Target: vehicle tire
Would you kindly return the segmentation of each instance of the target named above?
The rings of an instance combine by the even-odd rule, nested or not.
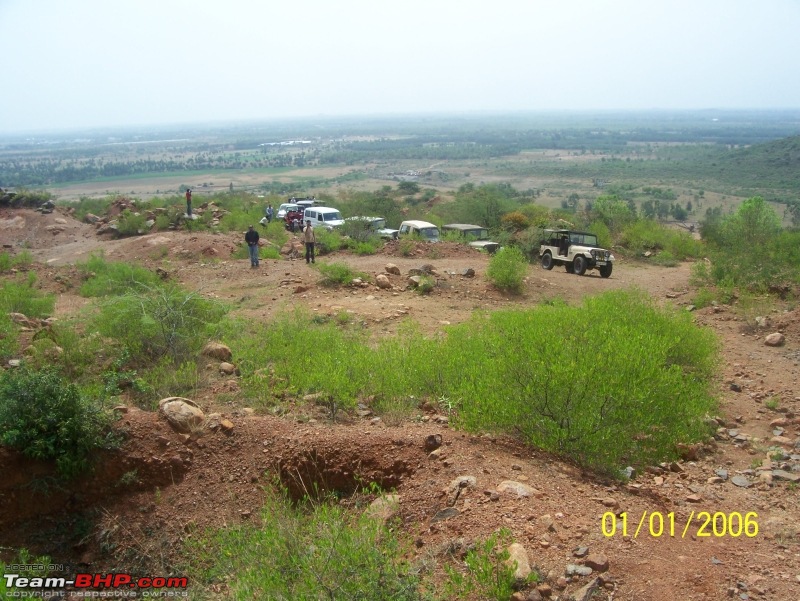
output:
[[[599,267],[599,271],[602,278],[606,278],[610,277],[611,273],[612,273],[613,265],[612,263],[608,263],[607,265]]]
[[[568,262],[566,263],[564,263],[564,265],[566,272],[571,274],[575,272],[574,271],[573,264]]]
[[[585,257],[581,255],[579,255],[574,258],[573,264],[574,274],[581,276],[586,272],[587,266],[587,261]]]
[[[541,258],[541,265],[543,269],[547,270],[551,270],[553,267],[553,260],[552,256],[550,252],[546,252]]]

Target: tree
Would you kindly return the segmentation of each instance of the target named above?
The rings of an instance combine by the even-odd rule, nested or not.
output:
[[[417,194],[420,190],[419,186],[416,182],[410,181],[402,181],[397,186],[398,190],[404,194],[409,195]]]
[[[755,196],[746,200],[740,205],[735,213],[723,221],[722,228],[723,243],[732,247],[737,247],[743,244],[747,246],[760,246],[772,239],[780,232],[781,228],[780,218],[762,197]]]

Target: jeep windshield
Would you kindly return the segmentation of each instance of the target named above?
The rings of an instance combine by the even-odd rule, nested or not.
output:
[[[438,240],[438,229],[435,227],[428,227],[424,228],[420,228],[419,233],[422,238],[429,240]]]
[[[597,235],[586,233],[582,233],[570,232],[570,243],[573,244],[587,246],[598,247]]]

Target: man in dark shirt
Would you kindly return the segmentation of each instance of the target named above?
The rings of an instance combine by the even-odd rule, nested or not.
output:
[[[245,242],[247,243],[251,264],[251,268],[255,268],[259,266],[259,233],[255,230],[253,225],[250,225],[248,230],[245,235]]]

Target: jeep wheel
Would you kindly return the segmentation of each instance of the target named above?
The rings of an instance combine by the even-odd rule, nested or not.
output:
[[[550,252],[545,252],[541,259],[541,265],[543,269],[547,270],[551,270],[553,267],[553,260],[552,256]]]
[[[573,263],[564,263],[564,265],[566,272],[571,274],[574,273]]]
[[[587,261],[585,257],[581,255],[575,257],[573,264],[574,274],[581,276],[586,272],[587,266]]]
[[[608,263],[607,265],[599,267],[599,271],[602,278],[606,278],[610,277],[611,273],[612,273],[613,265],[612,263]]]

